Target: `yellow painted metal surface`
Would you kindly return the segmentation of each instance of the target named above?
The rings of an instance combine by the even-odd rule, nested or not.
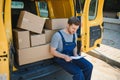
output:
[[[86,50],[85,46],[89,44],[90,43],[86,43],[89,42],[85,40],[88,40],[86,38],[90,36],[85,34],[89,32],[87,28],[88,26],[87,22],[88,24],[88,12],[89,8],[90,0],[86,0],[84,6],[83,15],[82,13],[81,20],[81,37],[82,43],[82,47],[81,47],[83,52],[87,51]]]
[[[72,16],[74,16],[74,7],[73,0],[46,0],[48,4],[49,17],[52,18],[68,18]]]
[[[102,22],[103,24],[103,6],[104,0],[98,0],[98,6],[96,18],[92,20],[89,20],[88,16],[89,18],[88,13],[89,15],[89,5],[91,0],[86,0],[85,3],[85,4],[82,16],[82,50],[85,52],[87,52],[97,47],[97,44],[101,44],[102,38],[99,39],[95,41],[94,46],[93,47],[89,47],[90,45],[90,33],[89,35],[90,31],[90,27],[92,26],[96,26],[100,25],[100,27],[103,31]]]
[[[11,19],[11,0],[7,0],[6,2],[5,0],[5,5],[4,18],[4,25],[6,29],[7,37],[8,43],[11,44],[12,38],[12,32]]]
[[[102,27],[103,19],[103,6],[104,0],[99,0],[98,9],[96,18],[93,20],[88,22],[90,23],[87,23],[91,26],[95,26],[100,25],[101,31],[102,29],[101,33],[104,33],[102,32],[103,30],[103,25]],[[94,46],[86,50],[90,50],[89,51],[94,49],[98,46],[95,45],[100,44],[101,44],[102,40],[102,36],[100,39],[96,40],[96,43],[95,41]],[[90,30],[89,29],[89,31],[90,31]],[[90,41],[89,40],[89,42],[90,42]]]
[[[37,14],[39,17],[40,15],[40,14],[38,6],[38,1],[35,1],[36,8]]]
[[[6,34],[7,36],[6,32],[6,28],[4,24],[3,17],[3,7],[4,7],[3,4],[4,0],[0,0],[0,7],[1,9],[2,8],[1,10],[0,8],[0,37],[1,37],[0,40],[0,79],[5,80],[10,80],[9,71],[9,54],[8,43],[7,39],[8,41]]]

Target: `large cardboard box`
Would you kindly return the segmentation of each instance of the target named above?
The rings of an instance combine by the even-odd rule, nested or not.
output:
[[[25,49],[22,49],[18,50],[18,61],[19,65],[22,65],[31,63],[36,62],[41,60],[50,59],[48,58],[53,58],[53,57],[49,51],[49,44],[44,44],[46,45],[36,46],[38,47],[33,47]]]
[[[30,41],[29,36],[30,38],[29,31],[22,30],[18,29],[13,29],[13,37],[15,48],[20,49],[26,48],[30,47]]]
[[[61,18],[59,19],[47,19],[45,23],[45,28],[48,29],[53,30],[58,29],[62,29],[66,27],[67,25],[67,23],[68,19],[66,18]]]
[[[59,30],[51,30],[45,29],[44,32],[45,30],[45,35],[46,43],[49,43],[51,41],[52,37],[54,34],[54,33],[58,31]]]
[[[31,46],[37,46],[43,44],[45,44],[46,43],[45,38],[45,34],[31,34]]]
[[[35,15],[29,12],[25,11],[21,11],[18,22],[17,27],[31,31],[37,33],[42,33],[42,30],[44,26],[45,20],[45,19]]]

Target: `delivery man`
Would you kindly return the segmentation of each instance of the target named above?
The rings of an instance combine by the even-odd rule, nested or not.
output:
[[[90,80],[91,78],[91,77],[93,66],[91,63],[84,58],[72,59],[71,55],[72,56],[77,57],[80,55],[78,54],[77,53],[77,37],[76,32],[79,27],[80,24],[80,20],[79,19],[75,17],[72,17],[68,19],[68,24],[64,26],[66,26],[66,28],[59,31],[54,34],[51,41],[50,46],[50,51],[51,53],[54,57],[54,61],[61,66],[64,70],[73,75],[73,80]]]

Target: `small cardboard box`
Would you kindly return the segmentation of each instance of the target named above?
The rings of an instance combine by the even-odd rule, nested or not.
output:
[[[43,27],[44,27],[45,19],[31,13],[26,11],[21,11],[18,22],[17,27],[28,30],[32,32],[38,33],[42,33]]]
[[[30,47],[30,42],[29,35],[29,31],[22,30],[18,29],[13,29],[13,36],[14,44],[17,49],[21,49]]]
[[[45,44],[46,43],[45,38],[45,34],[31,34],[31,46],[37,46],[43,44]]]
[[[44,44],[46,45],[36,46],[38,47],[33,47],[25,49],[22,49],[18,50],[18,61],[19,65],[22,65],[31,63],[36,62],[41,60],[50,59],[48,58],[53,58],[53,57],[49,51],[49,44]]]
[[[68,19],[66,18],[62,18],[60,19],[47,19],[45,23],[45,28],[48,29],[53,30],[58,29],[62,29],[66,27],[67,25],[67,23]]]
[[[54,33],[58,31],[59,30],[51,30],[45,29],[44,32],[45,30],[45,35],[46,43],[49,43],[51,40]]]

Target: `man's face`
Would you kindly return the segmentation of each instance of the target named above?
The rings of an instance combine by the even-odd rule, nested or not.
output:
[[[76,32],[79,27],[78,25],[72,24],[73,25],[68,25],[68,28],[67,29],[70,34],[72,34],[76,33]]]

